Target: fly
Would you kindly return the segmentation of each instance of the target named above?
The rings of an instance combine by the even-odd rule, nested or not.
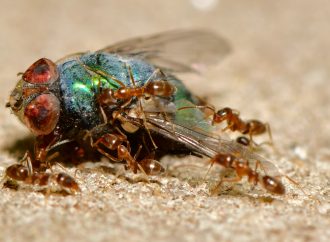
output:
[[[236,178],[222,178],[219,185],[223,182],[238,182],[245,176],[252,185],[259,184],[268,191],[277,194],[284,194],[286,190],[279,179],[280,175],[273,164],[253,151],[250,146],[254,145],[253,136],[268,133],[271,138],[269,125],[256,120],[242,120],[237,112],[230,108],[224,108],[217,111],[192,93],[175,75],[188,72],[198,72],[202,68],[218,62],[229,52],[229,46],[222,38],[208,31],[195,30],[191,31],[175,31],[139,38],[135,38],[115,44],[95,52],[89,52],[74,54],[55,62],[45,58],[38,60],[24,72],[10,96],[7,106],[36,137],[34,152],[27,151],[20,163],[9,166],[6,170],[6,178],[38,187],[46,187],[53,183],[62,190],[72,193],[80,191],[79,186],[73,177],[65,173],[50,172],[59,153],[54,151],[62,150],[61,159],[67,154],[70,161],[103,156],[114,162],[124,163],[133,173],[142,172],[149,175],[160,174],[164,169],[158,159],[165,154],[197,154],[209,157],[211,165],[218,165],[235,171]],[[236,140],[225,139],[217,134],[213,128],[220,123],[226,123],[226,132],[237,131],[249,137]]]

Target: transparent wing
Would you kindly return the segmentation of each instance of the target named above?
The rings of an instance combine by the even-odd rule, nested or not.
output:
[[[165,70],[173,72],[201,72],[206,67],[212,64],[218,63],[230,50],[228,43],[222,38],[211,32],[203,30],[192,30],[188,31],[172,31],[144,37],[133,38],[107,47],[98,51],[99,52],[116,53],[125,56],[132,56],[140,58]]]
[[[262,170],[269,175],[275,176],[282,176],[275,165],[258,154],[252,151],[247,147],[240,144],[233,140],[226,139],[207,131],[192,129],[189,127],[181,124],[175,123],[175,120],[169,120],[168,116],[166,120],[158,113],[151,113],[145,112],[146,123],[136,118],[129,118],[127,119],[136,124],[140,124],[141,126],[146,125],[149,130],[159,133],[168,138],[184,144],[193,151],[212,158],[219,153],[232,154],[238,157],[249,160],[252,166],[258,161],[262,166]]]
[[[200,130],[193,130],[188,127],[165,120],[160,116],[156,114],[146,113],[147,124],[149,129],[159,133],[169,138],[183,143],[194,151],[211,158],[220,153],[228,153],[244,159],[248,159],[252,166],[258,160],[262,166],[262,168],[268,175],[277,176],[281,175],[275,165],[258,154],[250,150],[249,147],[244,146],[238,143],[234,140],[225,139],[219,136]]]

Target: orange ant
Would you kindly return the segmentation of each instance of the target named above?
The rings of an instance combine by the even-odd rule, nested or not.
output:
[[[134,158],[131,154],[130,144],[126,136],[117,128],[118,133],[113,132],[111,133],[107,133],[103,135],[94,142],[91,137],[91,147],[95,148],[103,155],[113,161],[118,162],[126,161],[129,169],[135,173],[139,170],[147,175],[159,173],[164,170],[164,169],[159,162],[153,159],[142,159],[141,161],[137,161],[136,158],[141,149],[141,146],[138,151]],[[107,152],[106,149],[110,151],[117,151],[117,158]],[[92,137],[91,133],[89,132],[85,135]],[[122,144],[125,143],[125,145]]]
[[[259,135],[268,132],[270,143],[270,144],[274,143],[272,141],[271,129],[268,123],[262,123],[261,121],[252,119],[254,120],[243,121],[239,116],[239,112],[236,111],[228,107],[227,107],[214,112],[213,117],[212,124],[219,123],[224,122],[222,121],[227,121],[227,125],[225,129],[224,130],[238,131],[243,134],[248,134],[251,142],[252,141],[253,141],[252,137],[255,135]]]
[[[223,130],[239,131],[241,134],[248,135],[250,140],[248,145],[255,144],[253,141],[253,136],[263,134],[267,132],[269,136],[269,140],[270,140],[267,144],[273,144],[271,131],[269,123],[264,123],[258,120],[253,119],[246,121],[242,120],[239,116],[239,112],[228,107],[223,108],[217,111],[213,107],[209,106],[193,106],[191,107],[183,107],[178,109],[181,110],[191,108],[199,108],[201,109],[206,108],[210,110],[213,114],[212,121],[212,125],[221,123],[225,121],[227,122],[227,126]],[[245,146],[246,140],[241,140]],[[237,142],[240,143],[240,140]],[[265,142],[263,144],[267,143]]]
[[[251,169],[250,165],[248,160],[243,158],[239,158],[233,155],[224,153],[219,153],[210,160],[211,165],[209,171],[215,163],[222,166],[226,168],[232,169],[236,172],[236,177],[232,178],[222,178],[215,188],[212,189],[212,193],[215,193],[219,188],[223,182],[239,182],[245,175],[248,179],[248,182],[252,183],[254,186],[259,184],[269,192],[279,195],[285,194],[285,188],[281,181],[274,177],[266,174],[264,176],[257,172],[259,166],[266,173],[266,171],[261,162],[262,161],[256,160],[255,167],[254,169]],[[299,183],[294,180],[288,176],[279,174],[277,176],[283,177],[296,186],[303,192],[303,194],[318,202],[321,202],[313,196],[306,193]],[[240,141],[242,141],[244,146],[249,145],[249,140],[245,137],[239,137],[235,142],[242,144]]]
[[[34,152],[34,160],[31,154],[28,150],[19,163],[12,165],[6,168],[5,173],[5,177],[3,178],[3,182],[7,178],[27,184],[41,186],[41,187],[46,186],[48,190],[53,182],[58,185],[61,189],[71,193],[81,192],[79,186],[75,180],[69,175],[65,173],[61,172],[57,173],[49,172],[44,171],[50,166],[51,159],[52,160],[59,155],[56,152],[49,156],[48,157],[49,151],[61,145],[72,142],[69,140],[64,140],[57,142],[58,138],[55,134],[51,134],[47,137],[43,137],[44,139],[37,138],[35,145]],[[21,164],[25,162],[26,166]]]
[[[148,79],[144,85],[140,87],[136,87],[132,72],[130,67],[128,66],[129,73],[130,77],[133,87],[128,87],[124,85],[116,90],[108,88],[104,89],[98,97],[98,102],[102,105],[100,106],[107,105],[115,105],[120,101],[124,101],[123,107],[129,104],[134,96],[138,98],[149,96],[159,96],[165,98],[169,98],[173,95],[176,90],[175,87],[164,78],[163,80],[157,80],[151,81],[151,79],[157,72],[161,72],[162,75],[164,75],[159,69],[155,70],[155,71]]]
[[[41,186],[47,186],[48,189],[52,182],[55,182],[61,189],[66,191],[70,193],[75,193],[81,191],[76,181],[72,177],[67,174],[62,172],[58,173],[40,172],[32,172],[26,167],[20,164],[15,164],[7,167],[5,175],[9,178],[16,181],[22,182],[26,184]]]
[[[285,188],[282,183],[278,180],[270,176],[266,175],[262,176],[256,171],[258,166],[261,164],[257,160],[256,166],[254,170],[250,168],[248,160],[244,159],[240,159],[230,154],[226,154],[220,153],[213,157],[210,161],[212,167],[214,163],[221,165],[226,168],[234,169],[237,176],[233,178],[222,178],[218,184],[213,190],[217,190],[223,182],[237,182],[241,180],[243,176],[247,176],[249,182],[255,185],[260,184],[269,192],[281,195],[285,193]]]

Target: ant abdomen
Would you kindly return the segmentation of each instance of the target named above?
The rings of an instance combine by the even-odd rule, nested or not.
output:
[[[163,80],[160,80],[156,81],[150,82],[146,85],[145,89],[145,93],[146,93],[153,96],[170,97],[172,96],[175,91],[175,90],[174,86],[167,81]]]
[[[262,134],[266,132],[267,132],[267,125],[258,120],[250,120],[246,122],[246,129],[243,133],[242,131],[243,134],[257,135]]]
[[[62,188],[77,192],[80,191],[79,185],[77,183],[72,177],[64,173],[58,173],[56,176],[56,180],[57,184],[61,186]]]
[[[140,161],[139,160],[139,164],[143,170],[147,175],[157,175],[163,172],[164,172],[165,169],[164,168],[159,162],[153,159],[144,159]]]
[[[270,192],[273,193],[281,195],[285,193],[285,188],[281,182],[274,178],[270,176],[267,175],[262,177],[262,184],[265,189]]]

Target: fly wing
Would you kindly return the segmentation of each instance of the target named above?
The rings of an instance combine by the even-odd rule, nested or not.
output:
[[[205,67],[219,62],[230,50],[228,43],[222,38],[211,32],[203,30],[188,30],[186,31],[172,31],[144,37],[133,38],[107,47],[98,51],[99,52],[115,53],[124,56],[130,56],[142,59],[164,70],[172,72],[201,72]]]
[[[276,176],[280,176],[281,174],[273,163],[267,160],[258,154],[254,152],[250,151],[250,149],[240,144],[233,140],[229,140],[213,134],[212,133],[204,132],[201,130],[194,130],[189,128],[189,127],[166,120],[157,114],[145,113],[147,122],[147,128],[152,131],[159,133],[168,138],[175,140],[184,144],[193,151],[212,158],[219,153],[227,153],[235,155],[237,157],[249,160],[252,165],[259,161],[262,167],[262,170],[269,175]]]

